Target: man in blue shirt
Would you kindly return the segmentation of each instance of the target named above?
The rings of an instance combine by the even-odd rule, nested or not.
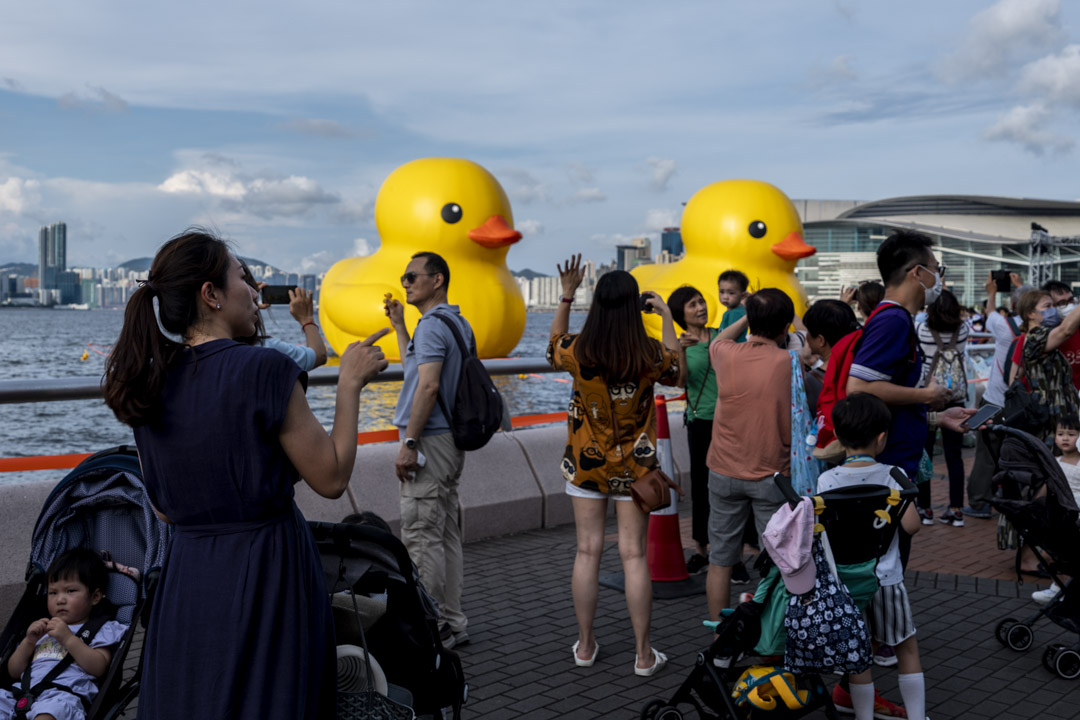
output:
[[[444,625],[441,629],[445,648],[468,643],[467,619],[462,610],[463,564],[458,486],[465,455],[454,443],[449,420],[438,403],[453,409],[463,359],[451,330],[436,314],[454,322],[468,347],[472,341],[472,330],[456,306],[446,302],[451,271],[443,258],[431,251],[414,254],[401,279],[407,302],[417,308],[422,315],[411,338],[404,322],[404,308],[398,300],[385,300],[386,313],[395,331],[403,366],[403,384],[396,408],[394,422],[403,441],[394,467],[401,484],[401,538],[418,568],[422,582],[438,602]]]

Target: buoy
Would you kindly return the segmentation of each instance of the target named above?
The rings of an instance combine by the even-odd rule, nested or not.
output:
[[[649,520],[647,539],[647,560],[652,581],[657,582],[672,582],[689,580],[689,576],[685,563],[678,517],[678,493],[669,489],[671,503],[667,508],[651,513]],[[659,396],[655,399],[657,422],[657,458],[661,470],[672,478],[676,477],[673,460],[668,419],[666,398]]]

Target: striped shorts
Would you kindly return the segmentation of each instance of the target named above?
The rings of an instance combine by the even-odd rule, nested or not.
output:
[[[880,643],[895,646],[916,633],[908,596],[903,582],[892,585],[881,586],[871,600],[866,612],[873,639]]]

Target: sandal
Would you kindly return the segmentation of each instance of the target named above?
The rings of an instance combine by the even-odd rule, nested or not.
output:
[[[654,663],[648,667],[639,667],[637,663],[637,655],[635,661],[634,671],[636,675],[645,677],[653,675],[663,668],[668,659],[666,655],[650,647],[650,649],[654,657]]]
[[[594,664],[597,658],[599,650],[599,643],[594,643],[594,651],[591,657],[587,660],[579,657],[577,652],[579,647],[580,641],[576,641],[572,647],[575,664],[579,667],[592,667]]]

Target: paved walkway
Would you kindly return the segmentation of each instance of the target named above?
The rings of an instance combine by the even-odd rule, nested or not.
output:
[[[688,675],[698,651],[708,646],[711,636],[700,624],[706,616],[705,596],[654,601],[652,628],[654,646],[670,655],[669,666],[654,678],[637,678],[632,671],[634,657],[633,638],[622,594],[602,587],[596,627],[601,650],[596,666],[586,669],[573,666],[570,648],[577,635],[569,584],[576,543],[572,525],[479,542],[466,545],[466,606],[472,643],[460,649],[472,696],[463,713],[466,718],[635,718],[649,698],[669,696]],[[1080,681],[1064,681],[1041,665],[1042,650],[1051,642],[1077,642],[1047,620],[1035,625],[1035,645],[1022,655],[999,646],[992,633],[997,622],[1005,616],[1026,617],[1034,612],[1028,595],[1038,586],[1028,583],[1018,589],[1012,569],[1013,553],[996,550],[996,520],[969,520],[964,528],[925,526],[915,537],[908,581],[927,683],[927,713],[934,720],[957,718],[1080,718]],[[610,522],[601,573],[620,572],[614,522]],[[893,702],[900,702],[895,668],[878,670],[876,684]],[[939,466],[933,494],[936,511],[947,503],[947,486]],[[685,547],[690,549],[688,507],[681,520]]]

